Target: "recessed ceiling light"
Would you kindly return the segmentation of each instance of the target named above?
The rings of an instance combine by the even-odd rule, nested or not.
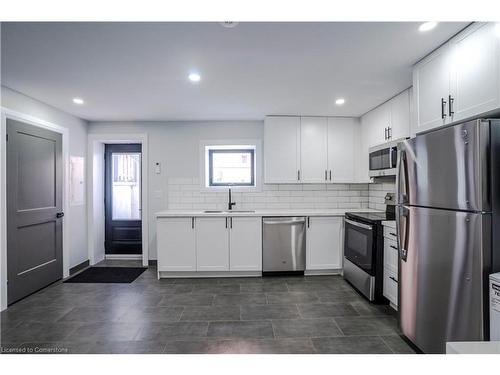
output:
[[[190,73],[188,77],[188,79],[192,82],[199,82],[201,80],[201,76],[197,73]]]
[[[428,31],[434,29],[437,25],[439,23],[432,21],[431,22],[427,22],[423,23],[419,26],[419,31],[422,32]]]
[[[338,98],[337,100],[336,98],[335,104],[338,105],[343,105],[345,103],[345,99],[343,98]]]
[[[72,99],[73,103],[80,105],[84,104],[84,100],[80,98],[76,97]]]

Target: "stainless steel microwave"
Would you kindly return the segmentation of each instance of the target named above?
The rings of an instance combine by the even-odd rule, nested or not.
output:
[[[376,146],[369,148],[369,177],[391,176],[396,176],[397,154],[397,144],[405,139],[399,139],[394,141],[389,142]]]

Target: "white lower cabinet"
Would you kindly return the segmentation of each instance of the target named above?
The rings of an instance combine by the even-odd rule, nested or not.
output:
[[[173,272],[184,271],[196,271],[197,266],[196,261],[195,229],[194,224],[194,218],[188,217],[174,217],[170,218],[161,218],[157,220],[157,239],[158,271],[169,271]]]
[[[228,217],[206,218],[197,217],[195,220],[196,231],[196,253],[197,257],[196,268],[197,271],[229,271],[229,254]]]
[[[262,271],[262,219],[259,217],[230,217],[229,247],[230,249],[230,271]]]
[[[342,236],[343,222],[342,217],[308,217],[306,240],[306,270],[334,270],[342,268]]]
[[[398,303],[398,277],[399,259],[397,243],[393,235],[395,229],[384,225],[384,261],[383,294],[391,303],[393,307],[397,309]]]

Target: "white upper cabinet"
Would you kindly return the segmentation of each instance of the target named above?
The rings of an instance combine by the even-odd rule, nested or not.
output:
[[[448,115],[447,104],[449,92],[450,78],[450,65],[447,47],[437,51],[416,66],[413,75],[417,115],[417,120],[415,133],[446,124]]]
[[[196,243],[197,271],[229,271],[229,243],[228,222],[229,218],[225,217],[211,218],[196,217],[195,221],[196,229]]]
[[[306,270],[334,270],[342,268],[342,226],[343,217],[308,217],[308,221],[306,239]]]
[[[327,182],[327,149],[328,151],[327,141],[328,121],[326,117],[301,117],[300,132],[300,180],[304,183],[322,183]]]
[[[391,116],[389,129],[388,130],[388,136],[389,140],[395,140],[403,138],[409,137],[410,133],[410,120],[411,116],[410,111],[410,93],[412,90],[411,88],[404,91],[389,101],[390,109],[390,116]]]
[[[157,237],[158,271],[196,271],[195,227],[194,218],[188,217],[177,217],[173,218],[162,218],[157,220]]]
[[[500,70],[500,34],[495,33],[495,23],[489,23],[472,27],[454,41],[452,53],[452,69],[450,90],[451,104],[451,120],[455,121],[471,117],[477,114],[484,113],[499,107],[500,82],[499,78]]]
[[[264,178],[266,183],[297,183],[299,178],[300,170],[300,117],[284,116],[271,116],[265,118],[264,127]]]
[[[359,120],[352,118],[328,118],[328,138],[327,147],[328,163],[327,167],[328,171],[327,177],[329,183],[340,183],[353,182],[355,179],[355,149],[354,145],[355,139],[356,129],[359,125]]]
[[[262,219],[259,217],[230,217],[230,271],[262,271]]]
[[[264,129],[264,149],[265,183],[340,183],[367,182],[357,178],[365,175],[357,171],[358,165],[362,165],[356,152],[360,147],[360,123],[358,118],[320,117],[269,116],[265,118]]]
[[[500,38],[497,31],[498,27],[495,23],[475,23],[466,29],[416,65],[413,70],[414,94],[414,99],[416,110],[416,122],[412,130],[413,134],[461,120],[479,116],[500,108]]]

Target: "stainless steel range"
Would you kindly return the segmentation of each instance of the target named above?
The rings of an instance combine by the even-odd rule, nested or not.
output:
[[[383,230],[382,221],[391,220],[395,219],[394,194],[387,194],[386,199],[386,212],[349,212],[345,214],[344,259],[343,276],[350,283],[369,300],[378,303],[388,303],[383,294]]]

